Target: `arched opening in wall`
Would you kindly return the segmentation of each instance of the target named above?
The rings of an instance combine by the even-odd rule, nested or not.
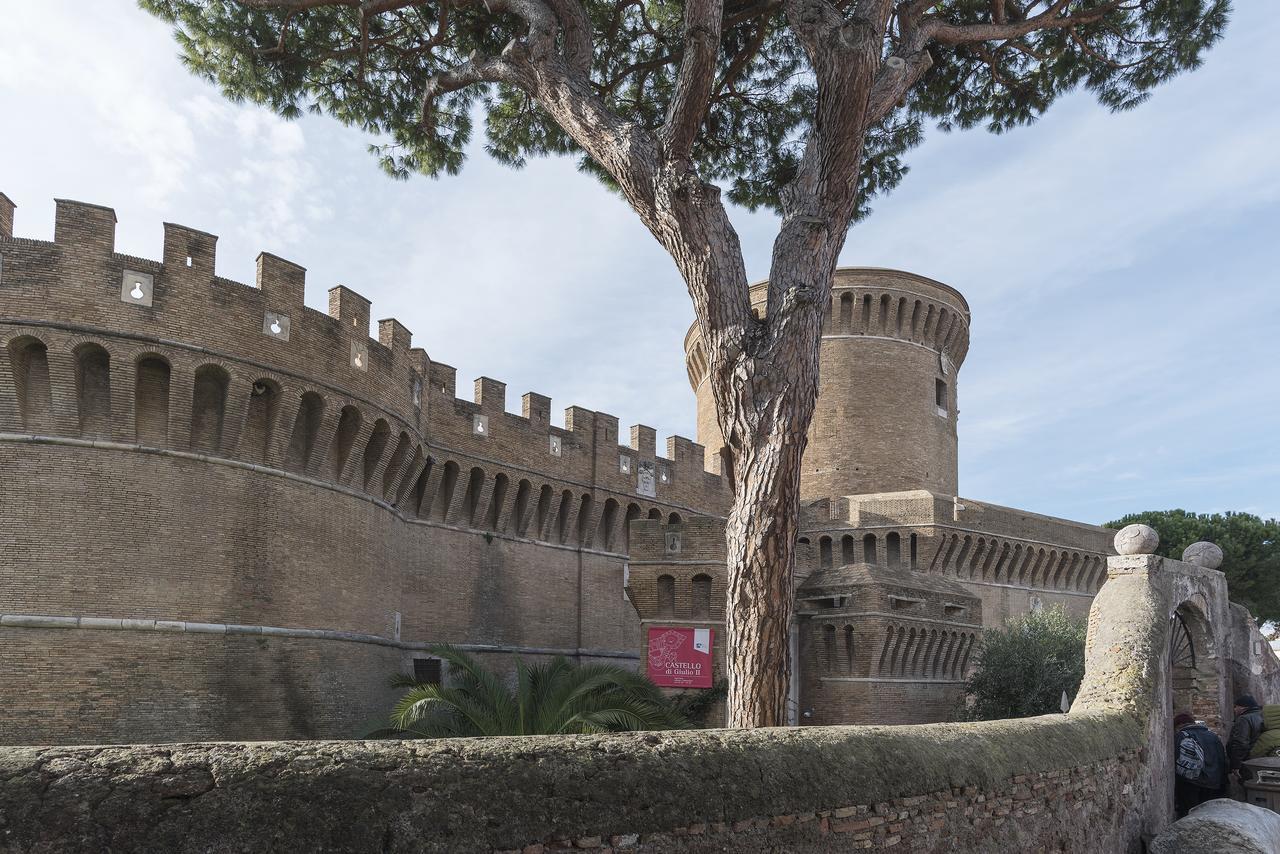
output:
[[[554,499],[554,489],[549,485],[543,485],[540,489],[536,514],[536,529],[533,534],[534,539],[543,538]]]
[[[901,297],[898,302],[895,323],[896,321],[896,334],[900,336],[903,332],[904,321],[907,311],[908,300],[904,297]]]
[[[420,470],[424,464],[423,460],[424,452],[422,446],[416,446],[412,456],[404,468],[404,472],[395,488],[395,495],[391,503],[396,507],[408,513],[416,515],[418,482],[421,482]],[[405,506],[406,498],[410,504]]]
[[[948,326],[947,322],[949,317],[948,311],[944,308],[940,309],[934,332],[934,340],[933,342],[936,347],[940,347]]]
[[[190,444],[191,450],[215,455],[221,453],[225,418],[226,404],[231,376],[219,365],[208,364],[197,368],[194,375],[192,400]]]
[[[915,300],[911,316],[911,328],[910,332],[912,340],[919,340],[920,327],[922,304],[921,300]]]
[[[889,310],[891,298],[887,293],[880,297],[879,306],[878,331],[883,334],[888,332],[888,324]]]
[[[468,526],[476,527],[478,523],[477,516],[477,510],[481,493],[483,489],[485,476],[483,470],[479,467],[471,467],[467,484],[465,488],[463,499],[463,518]]]
[[[980,536],[971,555],[967,572],[967,577],[972,579],[976,577],[987,548],[987,541]]]
[[[561,495],[558,509],[557,520],[557,538],[559,543],[565,544],[568,536],[568,521],[571,513],[573,501],[573,493],[569,490],[564,490]]]
[[[648,518],[651,520],[662,521],[662,512],[659,508],[655,508],[651,508],[648,514]]]
[[[157,356],[146,356],[138,361],[136,371],[135,402],[135,431],[137,443],[145,445],[160,446],[167,444],[169,412],[170,367],[168,362]]]
[[[1225,723],[1222,719],[1218,689],[1218,677],[1213,661],[1212,634],[1202,609],[1193,601],[1188,601],[1179,607],[1170,621],[1169,638],[1170,706],[1172,713],[1187,711],[1211,728],[1223,735]]]
[[[509,485],[509,477],[504,473],[499,473],[495,476],[493,490],[486,519],[485,527],[490,530],[498,531]]]
[[[324,413],[324,399],[315,391],[309,391],[302,394],[286,454],[285,465],[286,470],[297,472],[305,472],[309,469],[315,449]]]
[[[615,551],[615,531],[619,506],[618,502],[611,498],[606,500],[603,507],[595,541],[596,548],[608,551]]]
[[[822,536],[819,541],[819,563],[821,568],[827,568],[832,566],[833,554],[831,537],[827,536]]]
[[[843,629],[844,639],[844,652],[845,674],[852,675],[854,671],[855,654],[854,641],[854,629],[852,625],[846,624]]]
[[[827,624],[823,626],[823,661],[824,671],[829,674],[836,672],[836,659],[837,655],[836,644],[836,626]]]
[[[887,669],[890,664],[890,652],[893,645],[896,629],[891,625],[887,627],[885,638],[877,664],[877,675],[888,675],[889,671]]]
[[[793,576],[797,578],[806,577],[811,573],[813,566],[813,555],[810,540],[806,537],[798,537],[796,543],[796,552]]]
[[[692,617],[696,619],[709,619],[711,615],[711,602],[712,580],[711,576],[700,572],[691,579],[692,597]]]
[[[384,419],[378,419],[375,423],[364,450],[362,461],[362,487],[365,492],[372,492],[373,479],[390,437],[390,427]]]
[[[855,563],[857,559],[855,552],[855,541],[853,535],[844,535],[841,539],[841,564],[844,565]]]
[[[955,678],[960,679],[966,679],[968,676],[970,658],[975,642],[975,635],[971,633],[962,635],[963,642],[962,653],[959,658],[958,666],[956,672]]]
[[[860,331],[868,334],[871,330],[872,302],[872,298],[870,294],[863,295],[861,315]]]
[[[630,542],[631,526],[632,522],[641,518],[642,510],[638,504],[632,503],[628,505],[625,517],[624,528],[624,535],[625,539],[623,545],[624,551],[629,554],[630,548]]]
[[[913,570],[918,569],[918,534],[912,533],[909,539],[909,568]]]
[[[522,479],[518,484],[514,508],[513,528],[517,536],[525,536],[528,526],[529,503],[532,496],[532,484],[526,479]]]
[[[877,539],[875,534],[868,533],[863,538],[863,562],[869,564],[878,564],[877,547]]]
[[[52,425],[50,381],[46,345],[40,340],[30,337],[20,337],[9,344],[9,355],[19,413],[24,429],[34,433],[48,433]]]
[[[240,443],[245,459],[264,464],[267,460],[279,412],[279,406],[282,395],[279,385],[268,379],[258,379],[252,386],[244,430]]]
[[[359,433],[363,416],[356,407],[348,405],[341,410],[338,424],[332,444],[331,464],[331,473],[334,481],[341,482],[348,461],[355,441]]]
[[[454,461],[450,460],[446,462],[443,470],[440,487],[431,505],[432,514],[439,522],[446,522],[456,489],[457,482],[460,475],[460,466]]]
[[[110,356],[104,348],[96,344],[84,344],[75,349],[76,383],[80,435],[86,437],[107,437],[111,433]]]
[[[683,520],[679,513],[673,512],[669,514],[668,519],[668,524],[681,524]]]
[[[429,513],[430,507],[427,497],[427,491],[434,462],[433,458],[428,456],[413,488],[412,499],[412,511],[415,518],[426,518]]]
[[[840,296],[839,319],[839,331],[846,334],[852,332],[853,314],[853,307],[854,297],[852,293],[846,291]]]
[[[583,494],[580,499],[577,523],[576,540],[579,546],[586,546],[590,544],[590,540],[593,505],[593,498],[588,494]]]
[[[928,304],[925,311],[921,336],[921,342],[928,344],[932,338],[935,318],[935,306],[932,304]]]
[[[891,532],[886,535],[885,545],[886,557],[885,555],[886,566],[898,568],[901,564],[901,541],[899,533],[895,532]]]
[[[400,475],[400,470],[413,443],[406,431],[402,431],[388,463],[383,471],[382,482],[383,487],[382,491],[384,500],[392,503],[397,479]]]
[[[657,617],[662,618],[672,618],[675,613],[675,588],[674,577],[668,574],[664,574],[657,577]]]

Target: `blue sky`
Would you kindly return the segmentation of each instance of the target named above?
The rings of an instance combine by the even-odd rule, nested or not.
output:
[[[1245,510],[1269,517],[1280,515],[1280,258],[1280,111],[1270,59],[1280,26],[1262,3],[1240,3],[1226,37],[1197,72],[1179,78],[1134,112],[1112,116],[1083,95],[1064,99],[1037,125],[1005,135],[930,132],[901,188],[850,234],[842,264],[901,267],[948,282],[965,293],[973,309],[972,347],[959,379],[961,493],[968,497],[1096,523],[1142,509]],[[158,259],[164,220],[218,233],[218,274],[252,283],[255,254],[266,249],[308,267],[308,304],[323,310],[328,286],[345,283],[374,301],[373,318],[398,317],[433,358],[458,367],[460,394],[481,374],[507,381],[509,410],[531,389],[552,396],[557,410],[572,404],[608,412],[667,434],[694,436],[694,411],[680,346],[693,312],[673,264],[623,204],[563,160],[538,161],[515,173],[477,154],[459,177],[392,182],[379,173],[361,135],[323,117],[286,123],[253,106],[231,104],[182,69],[166,27],[123,0],[0,2],[0,116],[0,189],[18,203],[17,234],[50,239],[55,196],[114,206],[119,251]],[[776,222],[770,215],[735,211],[752,278],[764,278]]]

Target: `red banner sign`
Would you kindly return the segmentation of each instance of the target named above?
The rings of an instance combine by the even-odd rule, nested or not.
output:
[[[648,676],[657,685],[667,687],[708,688],[712,687],[712,647],[714,632],[710,629],[650,627],[648,631]]]

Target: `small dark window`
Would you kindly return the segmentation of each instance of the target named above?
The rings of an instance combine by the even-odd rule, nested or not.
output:
[[[413,662],[414,676],[415,681],[422,684],[441,685],[442,678],[441,660],[436,658],[415,658]]]
[[[940,379],[935,380],[935,400],[936,404],[939,408],[946,409],[948,405],[947,402],[947,383]]]

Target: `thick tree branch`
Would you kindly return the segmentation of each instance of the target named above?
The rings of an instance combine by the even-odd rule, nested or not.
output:
[[[663,146],[665,158],[672,161],[687,161],[704,118],[715,83],[716,61],[719,54],[723,0],[700,0],[685,3],[683,35],[684,48],[682,60],[677,74],[675,88],[659,137]]]
[[[1039,30],[1070,28],[1083,23],[1092,23],[1102,18],[1121,4],[1124,0],[1115,0],[1085,12],[1063,13],[1070,4],[1070,0],[1057,0],[1043,12],[1021,21],[1005,23],[955,25],[935,16],[927,16],[921,26],[921,30],[928,39],[939,44],[950,45],[969,44],[986,41],[1014,39]]]
[[[932,66],[932,58],[927,50],[921,50],[905,58],[893,56],[886,59],[874,82],[868,103],[866,115],[868,126],[876,125],[894,110],[910,90]]]
[[[592,24],[579,0],[546,0],[559,21],[563,38],[563,52],[566,62],[575,72],[584,74],[589,72],[593,54]]]

